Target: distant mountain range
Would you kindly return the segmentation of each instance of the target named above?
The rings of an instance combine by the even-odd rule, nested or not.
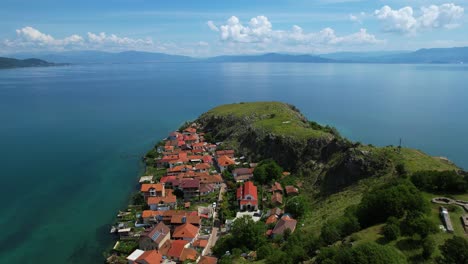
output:
[[[291,62],[312,63],[331,63],[336,62],[335,60],[321,57],[320,56],[306,55],[294,55],[274,53],[267,53],[269,54],[255,55],[249,55],[227,56],[221,56],[204,59],[204,61],[213,62]]]
[[[14,68],[35,67],[57,66],[61,64],[52,63],[39,59],[27,59],[21,60],[12,58],[0,57],[0,69]]]
[[[72,63],[77,64],[100,63],[129,63],[162,62],[214,62],[218,63],[227,62],[286,62],[309,63],[368,63],[421,64],[437,63],[440,64],[455,64],[468,63],[468,47],[460,47],[458,48],[445,48],[421,49],[413,52],[407,51],[375,52],[345,52],[317,55],[309,55],[305,54],[299,55],[272,53],[257,55],[244,55],[222,56],[207,58],[195,58],[186,56],[147,52],[131,51],[116,53],[97,51],[76,51],[49,53],[23,53],[13,54],[10,56],[18,59],[35,58],[56,63]]]

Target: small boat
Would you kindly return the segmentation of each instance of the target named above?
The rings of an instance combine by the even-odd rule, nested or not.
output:
[[[112,226],[110,232],[111,234],[116,233],[117,229],[115,226]]]

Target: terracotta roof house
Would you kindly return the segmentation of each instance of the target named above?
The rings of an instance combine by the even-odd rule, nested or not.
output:
[[[276,182],[272,185],[271,190],[271,192],[277,192],[282,194],[283,193],[283,189],[280,183]]]
[[[254,210],[258,210],[258,204],[257,187],[250,181],[248,181],[238,188],[237,191],[236,197],[239,204],[240,210],[243,211],[247,210],[249,211]]]
[[[193,242],[193,247],[200,248],[206,248],[208,244],[208,240],[204,239],[199,239]]]
[[[195,165],[194,170],[197,172],[207,172],[210,168],[211,166],[209,164],[205,163],[200,163]]]
[[[181,240],[173,240],[175,241],[171,241],[171,247],[168,251],[166,255],[167,255],[167,257],[175,261],[179,261],[183,251],[185,248],[189,243],[189,241]]]
[[[276,223],[278,220],[278,216],[274,214],[272,215],[271,215],[266,219],[266,223],[267,225],[270,224]]]
[[[198,252],[195,249],[191,248],[184,248],[181,255],[179,259],[182,263],[183,262],[187,260],[191,260],[194,261],[196,260],[198,256]]]
[[[199,261],[198,264],[217,264],[218,259],[214,257],[208,256],[202,256]]]
[[[198,179],[184,179],[179,183],[178,188],[182,190],[184,194],[184,199],[186,199],[186,200],[193,197],[198,196],[200,187],[200,180]]]
[[[178,239],[185,240],[190,242],[192,241],[198,236],[199,228],[189,223],[184,224],[176,227],[173,232],[172,237],[177,240]]]
[[[297,188],[293,186],[286,186],[285,189],[287,195],[290,196],[294,196],[299,194],[299,192],[298,188]]]
[[[127,258],[129,264],[160,264],[162,260],[162,256],[158,251],[154,250],[149,250],[151,251],[144,251],[139,257],[134,260],[133,261],[129,259],[131,255]]]
[[[169,227],[164,224],[165,223],[160,222],[152,229],[148,232],[146,232],[140,237],[139,242],[139,248],[141,249],[148,250],[152,250],[156,249],[159,250],[166,241],[170,240],[170,231]]]
[[[227,169],[229,165],[234,165],[235,163],[235,161],[231,158],[225,155],[218,157],[217,162],[217,163],[219,167],[221,172],[222,172]]]
[[[218,150],[220,151],[216,151],[216,155],[218,158],[222,156],[226,156],[230,158],[234,158],[235,152],[234,150]]]
[[[193,127],[189,127],[185,129],[184,129],[183,133],[187,135],[192,135],[196,133],[197,131],[197,129]]]
[[[201,223],[201,217],[197,215],[192,215],[188,214],[178,215],[180,214],[176,215],[173,215],[170,220],[170,224],[174,226],[181,225],[187,223],[197,226],[199,226]]]
[[[212,156],[208,155],[203,155],[202,158],[203,163],[206,163],[211,165],[213,164],[213,160]]]
[[[297,221],[293,219],[288,215],[283,215],[279,221],[277,223],[272,231],[272,235],[281,235],[287,230],[285,229],[290,229],[292,234],[294,231],[296,227]]]
[[[172,191],[173,190],[169,189],[166,191],[167,195],[163,197],[148,197],[147,204],[149,205],[150,209],[155,211],[158,210],[165,210],[174,209],[176,206],[177,199],[175,195],[173,195]]]
[[[253,177],[253,169],[251,168],[236,168],[238,169],[234,169],[232,173],[235,180],[235,181],[239,182],[243,182],[249,180]]]
[[[200,180],[202,184],[214,184],[216,188],[220,187],[220,186],[224,181],[221,175],[217,174],[213,175],[205,174],[207,175],[200,175]]]
[[[200,187],[200,195],[206,195],[211,193],[215,191],[216,189],[216,188],[215,184],[201,184]]]
[[[277,192],[274,192],[271,197],[271,202],[274,206],[278,206],[282,205],[283,201],[282,200],[282,194]]]
[[[159,196],[161,197],[165,196],[165,189],[163,184],[159,183],[155,184],[142,184],[140,189],[146,199],[149,197],[155,197]]]

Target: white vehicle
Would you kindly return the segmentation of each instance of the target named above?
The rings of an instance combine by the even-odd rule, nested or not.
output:
[[[215,202],[213,202],[212,207],[215,208],[216,208],[217,203]]]

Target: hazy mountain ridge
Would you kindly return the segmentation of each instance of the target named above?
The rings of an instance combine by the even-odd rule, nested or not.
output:
[[[97,51],[75,51],[48,53],[23,53],[11,54],[10,57],[21,59],[31,58],[32,57],[47,61],[58,63],[72,63],[76,64],[99,63],[135,63],[158,62],[214,62],[218,63],[229,62],[264,62],[319,63],[368,63],[397,64],[427,64],[431,63],[442,64],[459,64],[468,63],[468,47],[458,47],[456,48],[444,48],[422,49],[413,52],[407,51],[358,52],[341,52],[319,55],[299,54],[270,53],[254,55],[227,55],[204,58],[198,58],[186,56],[161,53],[144,52],[138,51],[128,51],[116,53]]]

